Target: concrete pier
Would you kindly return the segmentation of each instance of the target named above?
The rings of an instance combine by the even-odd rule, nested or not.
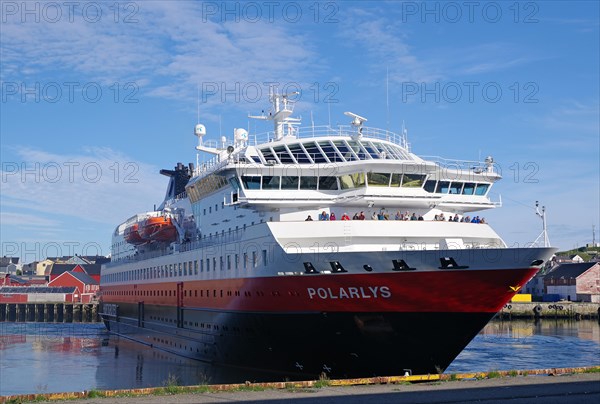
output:
[[[600,312],[600,303],[587,303],[577,302],[562,301],[558,302],[511,302],[506,304],[498,314],[498,317],[502,319],[521,318],[560,318],[583,319],[598,319]]]
[[[98,304],[80,303],[41,303],[0,303],[0,322],[25,322],[78,323],[95,323],[101,321],[98,311]]]

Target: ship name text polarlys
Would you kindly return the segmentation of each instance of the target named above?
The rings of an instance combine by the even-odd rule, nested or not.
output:
[[[391,298],[391,292],[388,286],[376,286],[374,287],[348,287],[346,288],[342,287],[331,289],[333,288],[307,288],[308,294],[311,300],[316,296],[322,299],[333,299],[354,298],[359,299],[382,298]]]

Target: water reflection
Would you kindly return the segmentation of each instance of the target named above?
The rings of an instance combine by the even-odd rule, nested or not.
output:
[[[84,324],[0,323],[0,395],[105,389],[135,388],[158,386],[174,383],[185,385],[225,383],[266,380],[281,381],[281,375],[251,372],[243,369],[216,366],[184,358],[109,334],[99,324]],[[597,321],[546,320],[535,322],[525,321],[494,321],[487,325],[475,339],[448,368],[447,373],[501,370],[589,366],[600,365],[600,328]],[[61,377],[54,377],[59,366]]]
[[[460,372],[471,372],[497,370],[521,370],[560,367],[579,367],[600,365],[600,328],[597,321],[578,321],[559,319],[549,320],[519,320],[507,321],[495,320],[489,323],[456,359],[446,371],[447,373]]]

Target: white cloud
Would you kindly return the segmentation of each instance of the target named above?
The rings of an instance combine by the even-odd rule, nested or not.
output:
[[[119,152],[106,148],[90,149],[82,154],[58,154],[30,148],[18,148],[16,161],[4,161],[2,174],[2,205],[4,211],[8,206],[12,210],[19,208],[21,212],[11,212],[3,224],[14,225],[28,224],[30,218],[35,222],[36,215],[53,215],[95,223],[110,223],[115,225],[125,219],[124,215],[141,211],[152,210],[152,203],[159,203],[164,193],[165,181],[157,175],[158,168],[138,162]],[[57,223],[51,220],[40,224],[50,226]],[[23,210],[36,213],[22,214]]]

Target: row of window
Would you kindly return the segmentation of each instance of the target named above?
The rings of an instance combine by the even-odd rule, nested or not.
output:
[[[364,160],[378,159],[409,160],[410,158],[407,151],[398,146],[367,140],[348,140],[341,139],[337,140],[311,141],[301,143],[281,145],[274,147],[267,146],[260,149],[266,163],[270,161],[282,164],[302,164],[342,162]]]
[[[490,185],[486,183],[479,183],[452,181],[425,180],[427,175],[416,174],[384,173],[369,172],[366,176],[363,172],[336,176],[287,176],[245,175],[241,177],[241,182],[244,189],[249,190],[322,190],[342,190],[358,188],[367,186],[374,187],[390,187],[423,188],[428,192],[432,193],[474,195],[485,195]]]
[[[205,289],[183,289],[183,297],[217,298],[232,297],[240,297],[242,293],[238,290],[234,291],[230,290]],[[120,296],[160,297],[177,297],[176,290],[139,290],[134,290],[104,291],[103,295]],[[264,297],[265,293],[262,291],[254,291],[254,297]],[[243,297],[252,297],[253,293],[250,291],[243,291]],[[272,291],[271,295],[275,297],[279,297],[282,295],[277,291]],[[299,296],[299,292],[293,291],[295,292],[288,292],[288,296]]]
[[[249,269],[247,267],[258,268],[260,260],[265,268],[268,264],[268,257],[267,250],[262,250],[262,257],[259,256],[257,251],[245,252],[240,256],[240,254],[232,254],[224,256],[215,257],[198,260],[169,264],[137,269],[111,274],[102,275],[102,282],[116,282],[179,277],[193,276],[205,271],[207,272],[211,271],[211,266],[213,271],[228,269]]]

